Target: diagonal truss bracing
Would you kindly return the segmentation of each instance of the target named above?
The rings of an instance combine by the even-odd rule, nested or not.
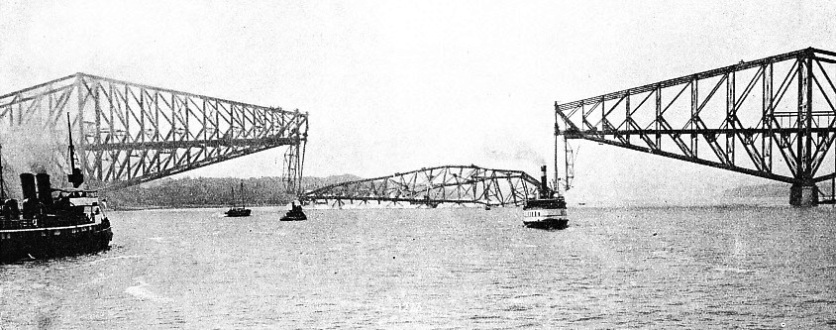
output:
[[[50,151],[30,150],[41,159],[30,159],[27,166],[36,167],[37,161],[53,167],[49,172],[68,172],[66,162],[67,134],[66,113],[70,114],[72,131],[81,166],[88,180],[98,186],[117,187],[141,183],[279,146],[288,146],[283,170],[289,191],[295,191],[302,172],[308,127],[308,114],[260,106],[78,73],[15,92],[0,96],[0,125],[5,126],[4,130],[16,134],[4,134],[2,143],[26,145],[32,141],[41,141],[37,145]],[[20,171],[35,170],[20,167]]]
[[[364,204],[375,201],[379,203],[396,204],[403,203],[436,206],[443,203],[464,204],[480,204],[492,206],[520,205],[527,199],[537,196],[540,182],[522,171],[483,168],[474,165],[466,166],[450,166],[426,168],[382,177],[354,181],[331,185],[307,192],[301,197],[307,202],[330,205],[339,207],[346,203],[358,202]]]
[[[836,164],[832,147],[836,134],[836,53],[812,48],[806,49],[733,65],[563,104],[555,103],[556,115],[565,123],[565,131],[555,130],[569,138],[581,138],[602,143],[799,185],[812,185],[836,178]]]

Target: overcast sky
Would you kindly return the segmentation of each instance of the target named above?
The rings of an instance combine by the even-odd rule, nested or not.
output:
[[[310,134],[304,174],[318,176],[347,173],[368,177],[445,164],[475,164],[487,167],[521,169],[536,175],[539,163],[553,158],[553,102],[566,102],[757,58],[809,47],[836,50],[833,17],[836,7],[831,1],[782,2],[774,1],[713,2],[657,1],[590,2],[540,1],[298,1],[220,2],[174,1],[0,1],[0,94],[77,72],[81,72],[267,106],[278,106],[310,113]],[[766,183],[755,178],[581,141],[577,172],[577,195],[584,199],[606,190],[614,196],[649,190],[658,197],[677,192],[682,199],[742,183]],[[273,150],[191,172],[190,176],[255,176],[280,174],[282,150]]]

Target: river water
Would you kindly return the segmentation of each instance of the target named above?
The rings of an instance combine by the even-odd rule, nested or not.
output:
[[[0,325],[4,329],[29,328],[61,329],[182,328],[192,329],[287,328],[473,329],[478,328],[733,328],[793,329],[836,328],[836,213],[832,207],[807,208],[738,206],[704,207],[580,207],[572,209],[570,227],[560,231],[529,230],[522,226],[518,208],[308,210],[309,222],[279,222],[279,208],[255,208],[250,218],[223,218],[220,209],[158,210],[110,213],[115,235],[111,250],[98,254],[0,266]]]

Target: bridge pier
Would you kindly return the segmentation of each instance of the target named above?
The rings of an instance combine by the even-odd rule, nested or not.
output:
[[[815,184],[805,184],[795,183],[791,186],[790,197],[790,204],[794,206],[816,206],[818,203],[818,191],[816,188]]]

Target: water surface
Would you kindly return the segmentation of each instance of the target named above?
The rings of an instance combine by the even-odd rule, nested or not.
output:
[[[283,212],[277,208],[255,208],[250,218],[223,218],[219,209],[162,210],[110,213],[115,234],[111,250],[105,253],[0,266],[0,325],[3,329],[26,328],[66,329],[169,328],[203,329],[256,328],[420,328],[462,329],[481,328],[730,328],[799,329],[836,327],[836,212],[830,207],[812,208],[729,206],[722,207],[572,208],[570,227],[557,232],[523,228],[518,209],[417,209],[307,210],[309,222],[277,222]]]

